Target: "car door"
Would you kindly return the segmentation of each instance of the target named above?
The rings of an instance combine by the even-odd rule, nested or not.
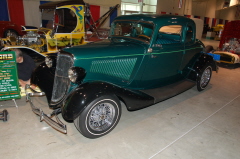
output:
[[[164,26],[159,29],[158,36],[157,34],[156,40],[153,41],[152,50],[146,57],[148,61],[146,64],[144,73],[143,74],[141,84],[144,89],[160,87],[161,86],[167,85],[173,83],[182,79],[182,75],[180,69],[184,51],[184,44],[182,41],[182,36],[181,38],[182,30],[182,26],[180,25],[167,25],[169,26]]]

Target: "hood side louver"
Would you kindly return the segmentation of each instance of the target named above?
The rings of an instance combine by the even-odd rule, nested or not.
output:
[[[124,80],[129,80],[131,76],[132,72],[137,60],[137,58],[129,58],[125,59],[115,59],[103,60],[99,60],[93,61],[91,67],[90,72],[95,73],[99,73],[104,74],[106,75],[120,78]]]

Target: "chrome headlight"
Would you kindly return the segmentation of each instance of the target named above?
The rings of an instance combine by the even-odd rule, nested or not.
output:
[[[68,71],[68,76],[71,82],[76,83],[80,83],[86,75],[85,69],[84,69],[80,67],[71,67]]]
[[[50,68],[53,66],[53,59],[49,57],[46,57],[45,60],[46,65]]]
[[[75,83],[77,78],[77,73],[75,69],[71,68],[68,70],[68,76],[71,82]]]

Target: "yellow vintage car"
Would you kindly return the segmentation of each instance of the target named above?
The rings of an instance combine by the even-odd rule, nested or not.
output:
[[[233,64],[240,63],[240,59],[239,55],[229,52],[225,51],[215,51],[214,54],[220,55],[220,61],[218,61],[224,63]]]
[[[36,53],[41,55],[45,57],[45,55],[51,53],[55,53],[63,48],[68,47],[85,44],[89,41],[86,36],[86,32],[90,29],[96,32],[100,25],[100,20],[98,20],[98,23],[94,22],[92,18],[91,13],[89,13],[89,5],[82,0],[75,1],[56,1],[43,4],[39,6],[42,15],[41,21],[41,25],[39,29],[32,27],[25,26],[22,30],[26,32],[26,34],[18,38],[14,37],[9,37],[0,39],[0,48],[3,47],[2,51],[3,50],[7,50],[15,48],[19,48],[28,54]],[[119,5],[117,5],[107,12],[101,20],[103,20],[109,16],[113,11],[113,10],[117,9]],[[90,23],[91,20],[94,23]]]
[[[38,29],[30,27],[22,27],[27,34],[21,37],[15,39],[12,37],[8,37],[2,40],[2,46],[3,44],[6,50],[12,47],[16,48],[16,46],[22,46],[19,48],[30,48],[40,53],[55,53],[60,49],[64,47],[83,44],[85,43],[84,39],[85,33],[84,12],[85,2],[81,1],[59,1],[46,3],[39,6],[41,10],[42,16],[41,22],[42,21],[41,27]]]

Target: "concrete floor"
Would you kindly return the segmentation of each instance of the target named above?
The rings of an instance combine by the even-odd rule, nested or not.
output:
[[[4,159],[61,159],[65,158],[70,159],[239,159],[240,153],[240,87],[239,83],[240,77],[240,67],[235,68],[231,67],[220,67],[219,72],[214,72],[209,85],[206,90],[199,93],[195,87],[177,96],[147,108],[138,111],[128,112],[123,104],[122,106],[123,110],[121,119],[118,125],[112,132],[105,136],[97,139],[89,139],[84,137],[78,132],[73,123],[67,123],[68,133],[67,135],[62,134],[48,126],[45,122],[39,122],[39,117],[32,112],[29,103],[26,103],[24,98],[16,100],[18,108],[15,107],[13,101],[0,101],[0,110],[7,109],[9,113],[9,117],[7,122],[0,121],[0,157]],[[47,106],[45,97],[34,97],[33,102],[47,113],[51,112]],[[217,41],[204,41],[205,44],[210,43],[218,45]]]

